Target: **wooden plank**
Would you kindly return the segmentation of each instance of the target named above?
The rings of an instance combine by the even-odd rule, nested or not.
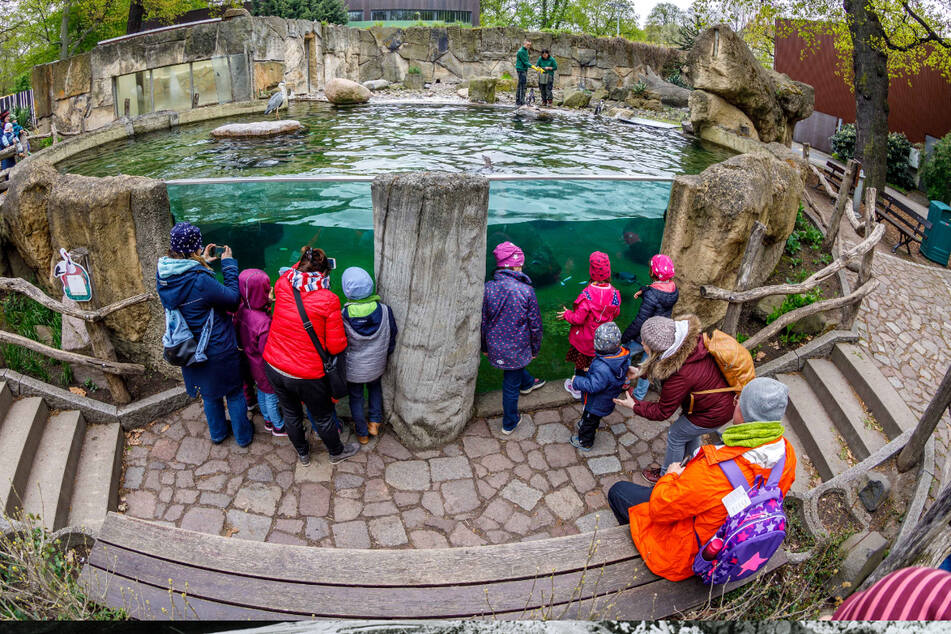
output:
[[[439,586],[394,588],[376,586],[373,569],[350,569],[350,586],[289,582],[281,578],[281,569],[272,570],[269,579],[228,574],[166,561],[115,547],[105,546],[95,548],[89,559],[89,565],[105,572],[115,570],[124,578],[143,584],[206,600],[307,616],[313,613],[330,618],[411,618],[421,615],[445,618],[464,618],[487,612],[531,611],[552,603],[563,603],[638,586],[659,579],[645,568],[641,561],[616,563],[582,571],[553,575],[538,574],[537,578],[463,585],[448,583]],[[122,586],[123,582],[117,577],[113,582]]]
[[[99,534],[99,541],[171,561],[233,574],[270,577],[275,570],[280,570],[282,580],[345,585],[353,583],[354,570],[372,570],[376,585],[397,587],[489,582],[533,577],[537,568],[540,574],[571,571],[612,562],[639,559],[627,526],[617,526],[591,533],[527,542],[448,549],[372,550],[317,548],[266,543],[211,535],[162,526],[111,512],[107,517]],[[609,510],[602,514],[602,523],[615,523]],[[588,557],[593,538],[597,543],[596,553]]]
[[[756,220],[747,243],[737,278],[735,290],[740,291],[748,290],[751,284],[751,278],[754,265],[759,255],[766,229],[765,225]],[[720,329],[730,336],[735,337],[743,304],[739,303],[730,303],[721,324]],[[809,146],[804,146],[806,152]]]

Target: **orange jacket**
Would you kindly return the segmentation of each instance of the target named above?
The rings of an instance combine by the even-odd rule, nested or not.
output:
[[[794,450],[787,440],[783,439],[755,448],[704,445],[679,476],[670,473],[662,477],[654,487],[649,502],[631,507],[629,513],[632,538],[646,565],[654,573],[672,581],[687,579],[693,575],[692,564],[699,550],[697,537],[701,545],[711,538],[727,519],[727,511],[720,500],[733,490],[717,463],[735,458],[740,469],[751,484],[756,474],[767,478],[771,467],[785,451],[786,460],[780,483],[782,492],[786,494],[795,479],[796,459]]]

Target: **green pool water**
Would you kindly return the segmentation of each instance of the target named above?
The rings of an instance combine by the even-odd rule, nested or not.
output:
[[[369,182],[267,180],[284,176],[364,175],[425,169],[476,172],[489,175],[559,175],[559,179],[499,180],[491,181],[486,276],[492,273],[492,248],[508,239],[525,249],[528,273],[534,281],[546,330],[541,353],[529,368],[537,376],[554,380],[568,376],[572,369],[564,360],[568,327],[554,315],[563,306],[570,306],[587,281],[587,258],[594,249],[609,253],[617,278],[613,281],[622,293],[621,329],[634,317],[639,303],[631,295],[648,279],[647,264],[660,245],[671,180],[676,174],[695,173],[733,154],[728,150],[686,139],[676,131],[628,125],[583,114],[559,114],[551,121],[526,121],[513,116],[512,109],[448,105],[396,104],[334,109],[324,104],[293,104],[287,117],[299,119],[307,128],[300,133],[268,139],[212,140],[208,132],[224,121],[207,122],[111,143],[73,157],[56,166],[62,171],[98,176],[126,173],[166,179],[173,216],[200,225],[207,241],[231,245],[242,268],[263,268],[274,280],[280,267],[293,263],[301,245],[320,246],[337,259],[339,269],[332,276],[335,291],[340,293],[339,275],[346,266],[360,266],[373,273],[372,207]],[[501,388],[501,374],[483,360],[478,382],[479,392]],[[658,180],[576,180],[579,175],[652,177]],[[180,182],[201,178],[249,179],[223,182]],[[229,121],[258,121],[261,116],[242,116]]]

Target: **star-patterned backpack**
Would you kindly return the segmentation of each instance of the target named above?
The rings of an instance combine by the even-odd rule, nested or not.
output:
[[[705,584],[721,584],[744,579],[760,569],[780,547],[786,535],[786,516],[783,509],[783,495],[779,486],[785,463],[785,455],[772,467],[768,479],[764,482],[762,476],[757,476],[751,487],[734,459],[718,463],[734,489],[744,489],[749,496],[750,504],[729,517],[713,537],[702,547],[694,559],[693,570]],[[700,546],[699,537],[695,536]]]

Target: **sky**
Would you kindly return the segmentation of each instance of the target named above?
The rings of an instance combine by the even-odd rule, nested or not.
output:
[[[634,7],[639,19],[639,23],[643,26],[647,16],[653,7],[663,0],[633,0]],[[693,0],[665,0],[685,10],[691,5],[692,1]]]

